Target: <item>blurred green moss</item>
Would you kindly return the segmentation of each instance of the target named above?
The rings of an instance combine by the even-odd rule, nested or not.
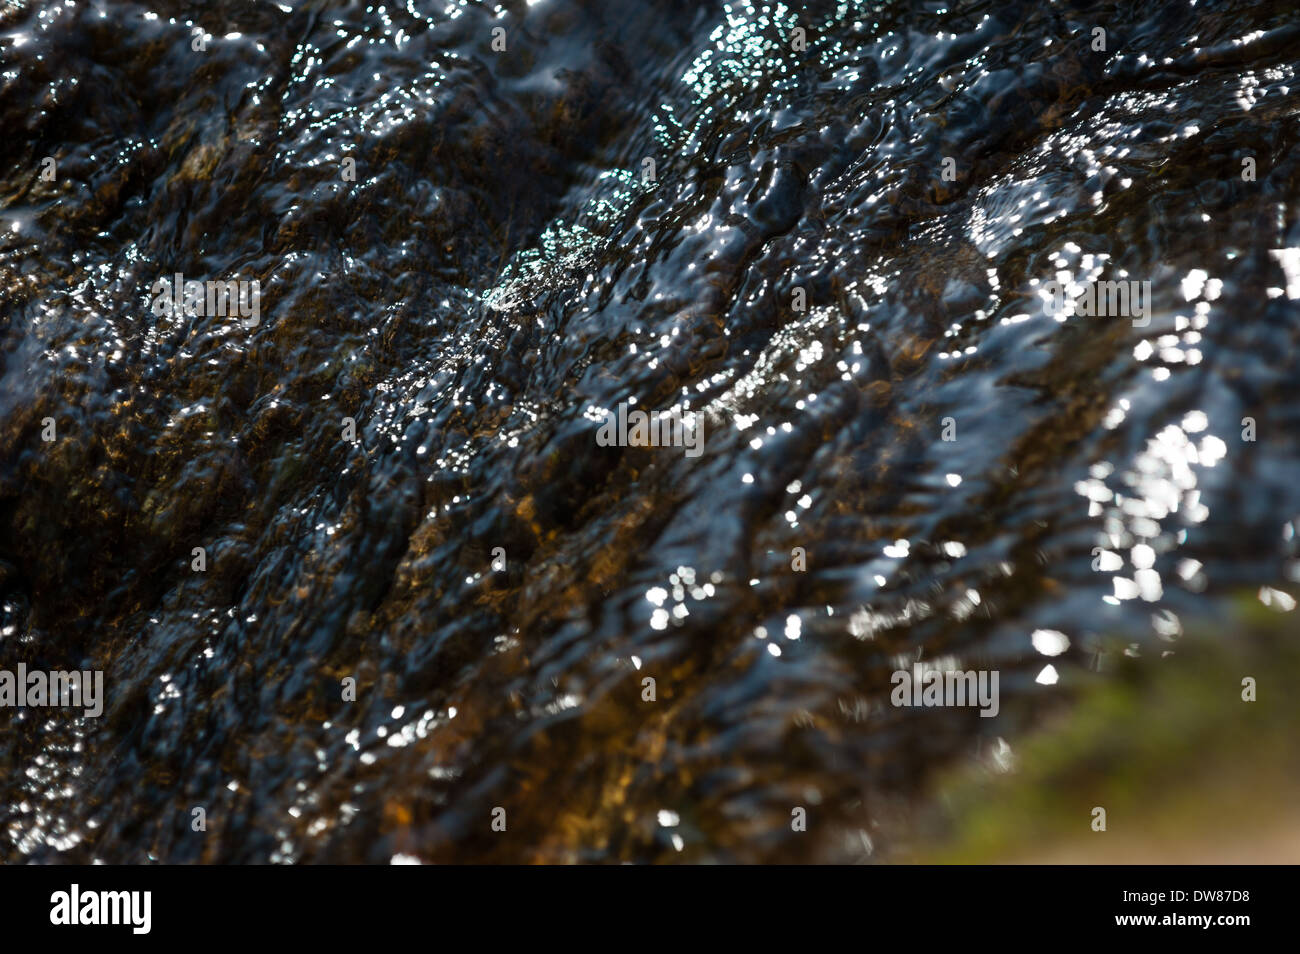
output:
[[[1200,624],[1166,647],[1170,655],[1128,658],[1117,645],[1112,657],[1121,660],[1112,671],[1088,677],[1071,707],[1015,746],[1009,771],[989,765],[967,766],[938,779],[929,809],[921,814],[912,860],[936,863],[1042,862],[1188,862],[1300,860],[1300,742],[1295,687],[1300,684],[1300,624],[1294,614],[1265,608],[1254,595],[1237,600],[1223,625]],[[1093,830],[1094,810],[1105,808],[1106,831]],[[1243,679],[1255,679],[1255,701],[1245,701]]]

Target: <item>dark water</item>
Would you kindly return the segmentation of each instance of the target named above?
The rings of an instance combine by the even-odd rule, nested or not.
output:
[[[1300,17],[1291,3],[921,2],[766,6],[540,0],[534,3],[9,2],[0,16],[0,667],[103,669],[108,703],[99,720],[64,709],[0,709],[0,860],[136,862],[851,860],[888,859],[906,840],[910,808],[933,769],[974,758],[1006,762],[1023,731],[1106,665],[1094,656],[1107,635],[1154,659],[1175,646],[1184,619],[1213,617],[1226,591],[1300,579],[1291,522],[1299,511]],[[1001,714],[890,707],[890,673],[914,660],[1001,672]],[[152,314],[150,285],[178,271],[193,280],[260,280],[261,323]],[[704,449],[596,446],[596,415],[634,397],[639,408],[692,410],[704,424]],[[1150,321],[1045,314],[1036,290],[1055,277],[1151,281]],[[191,22],[212,36],[194,51]]]

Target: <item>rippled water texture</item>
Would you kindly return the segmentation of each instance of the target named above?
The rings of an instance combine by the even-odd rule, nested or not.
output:
[[[9,861],[719,861],[888,859],[906,839],[909,806],[935,768],[1004,754],[1075,682],[1105,678],[1104,634],[1153,659],[1176,644],[1184,618],[1213,616],[1227,591],[1299,579],[1292,520],[1300,511],[1298,15],[1288,3],[920,2],[767,6],[541,0],[525,3],[9,1],[0,14],[0,303],[0,667],[104,669],[108,705],[99,720],[65,709],[0,709],[0,858]],[[890,673],[913,661],[1001,671],[1001,714],[891,707]],[[192,280],[259,280],[261,323],[153,314],[150,285],[177,272]],[[634,399],[638,408],[692,412],[705,429],[704,449],[597,446],[600,415]],[[1150,321],[1047,314],[1040,292],[1050,279],[1150,281]]]

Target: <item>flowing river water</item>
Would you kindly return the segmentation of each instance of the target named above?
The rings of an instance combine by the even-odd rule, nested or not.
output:
[[[1088,680],[1106,679],[1106,639],[1158,664],[1190,620],[1214,619],[1227,592],[1247,587],[1276,602],[1300,575],[1293,520],[1300,512],[1300,150],[1300,16],[1289,2],[925,2],[716,4],[666,0],[475,2],[4,0],[0,24],[0,668],[103,670],[105,711],[0,708],[0,861],[17,862],[888,861],[906,842],[914,803],[941,766],[1010,757],[1021,734]],[[998,714],[890,705],[891,673],[916,664],[1000,673]],[[154,282],[179,273],[188,280],[259,282],[258,323],[155,309]],[[599,445],[597,424],[620,404],[685,414],[703,433],[702,449]],[[1049,282],[1147,282],[1143,317],[1057,313],[1044,305]]]

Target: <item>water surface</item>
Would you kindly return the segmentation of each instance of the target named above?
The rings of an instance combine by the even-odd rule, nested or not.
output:
[[[1300,510],[1300,386],[1295,359],[1300,278],[1299,22],[1290,3],[911,2],[797,5],[595,2],[13,2],[0,15],[0,666],[103,669],[108,699],[100,720],[63,710],[0,710],[0,858],[12,862],[886,861],[906,840],[911,806],[934,769],[963,760],[1007,761],[1020,735],[1082,680],[1105,679],[1104,636],[1154,660],[1176,646],[1185,618],[1214,618],[1224,592],[1300,580],[1292,522]],[[1001,714],[891,707],[890,673],[915,662],[1001,672]],[[178,271],[193,280],[259,280],[261,322],[153,314],[149,286]],[[1150,321],[1046,314],[1039,292],[1052,279],[1150,281]],[[633,399],[637,407],[695,414],[705,449],[596,446],[599,415]]]

